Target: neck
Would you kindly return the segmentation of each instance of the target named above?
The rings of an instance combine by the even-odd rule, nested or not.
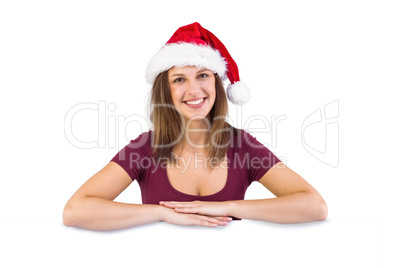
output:
[[[186,122],[185,132],[183,137],[180,143],[180,149],[190,153],[206,152],[208,144],[207,137],[210,128],[207,123],[203,120],[195,120],[190,123]]]

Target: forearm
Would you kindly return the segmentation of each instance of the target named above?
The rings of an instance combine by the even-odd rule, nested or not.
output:
[[[325,220],[327,216],[327,207],[324,200],[319,196],[303,192],[301,192],[275,198],[256,200],[240,200],[227,202],[228,210],[228,215],[239,218],[266,221],[278,223],[296,223],[314,221]]]
[[[161,214],[163,208],[158,205],[129,204],[116,202],[95,197],[84,197],[74,201],[69,202],[64,209],[63,216],[64,224],[68,226],[73,226],[86,229],[97,230],[114,230],[126,228],[163,220]]]

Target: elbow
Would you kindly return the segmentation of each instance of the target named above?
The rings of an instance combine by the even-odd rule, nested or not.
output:
[[[317,221],[325,221],[327,219],[328,215],[328,207],[325,201],[321,198],[322,199],[318,202],[317,209]]]
[[[328,207],[325,201],[322,197],[318,192],[314,192],[309,194],[309,198],[308,207],[310,208],[308,217],[308,221],[324,221],[327,219],[328,215]]]
[[[75,215],[73,206],[69,203],[67,203],[63,211],[63,224],[68,227],[72,227],[75,226],[75,219],[74,215]]]
[[[309,196],[309,200],[306,205],[309,209],[307,210],[310,211],[306,215],[306,220],[309,221],[324,221],[327,219],[328,215],[328,207],[325,201],[322,197],[321,195],[316,192],[315,193],[311,193]]]

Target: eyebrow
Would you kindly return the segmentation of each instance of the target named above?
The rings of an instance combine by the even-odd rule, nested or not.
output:
[[[196,73],[204,72],[205,71],[209,71],[209,70],[205,68],[200,70]]]
[[[197,74],[205,71],[207,71],[209,70],[205,68],[203,69],[202,69],[198,71],[197,70]],[[176,76],[185,76],[185,74],[175,74],[171,75],[171,77]]]
[[[184,74],[173,74],[172,77],[175,76],[184,76]]]

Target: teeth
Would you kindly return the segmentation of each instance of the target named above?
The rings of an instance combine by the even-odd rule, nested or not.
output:
[[[200,99],[200,100],[190,102],[186,102],[189,104],[194,105],[201,103],[204,99]]]

